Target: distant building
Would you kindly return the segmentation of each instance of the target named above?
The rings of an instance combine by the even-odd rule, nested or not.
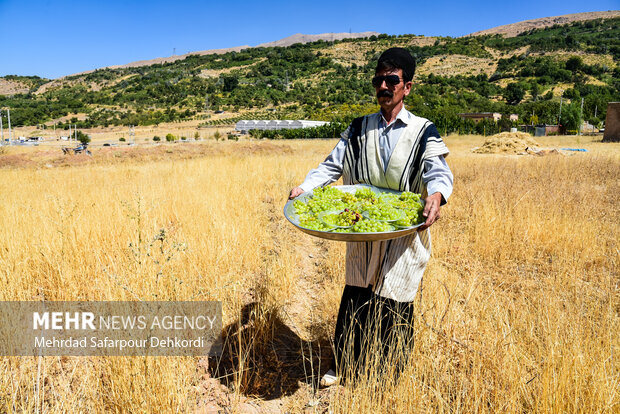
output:
[[[595,126],[586,121],[584,121],[581,127],[581,133],[592,134],[596,132],[596,130]]]
[[[524,132],[530,133],[537,137],[552,135],[556,135],[561,134],[561,130],[559,125],[552,125],[540,124],[535,126],[531,125],[520,125],[519,128]]]
[[[460,113],[459,116],[463,119],[470,119],[477,123],[483,120],[491,120],[497,122],[502,119],[502,114],[498,113],[484,112],[479,112],[477,113]],[[518,114],[510,114],[510,121],[514,122],[518,121]]]
[[[243,134],[244,134],[253,129],[260,130],[270,130],[293,129],[309,128],[321,126],[327,124],[328,122],[321,121],[301,120],[241,120],[236,123],[235,130]]]

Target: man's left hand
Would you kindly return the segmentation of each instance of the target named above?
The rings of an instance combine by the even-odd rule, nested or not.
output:
[[[440,218],[440,210],[442,195],[439,191],[425,198],[425,205],[422,215],[427,218],[424,224],[418,228],[419,231],[427,229],[429,227],[436,221]]]

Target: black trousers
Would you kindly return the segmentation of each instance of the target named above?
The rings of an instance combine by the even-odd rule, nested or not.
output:
[[[413,344],[413,329],[414,311],[413,302],[398,302],[375,294],[370,287],[364,288],[346,285],[343,292],[336,324],[334,339],[334,362],[332,367],[342,378],[354,377],[370,368],[378,368],[385,372],[393,371],[397,377],[405,366],[411,348]]]

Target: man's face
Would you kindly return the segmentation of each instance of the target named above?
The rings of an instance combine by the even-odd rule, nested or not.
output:
[[[392,70],[383,70],[376,73],[375,76],[382,76],[397,75],[400,79],[400,83],[393,85],[386,81],[384,81],[379,85],[375,87],[377,99],[382,109],[386,110],[390,110],[403,101],[406,96],[410,93],[412,85],[411,81],[404,83],[403,78],[402,69],[396,69]]]

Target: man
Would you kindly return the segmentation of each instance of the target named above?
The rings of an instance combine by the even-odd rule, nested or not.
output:
[[[302,193],[333,182],[342,177],[345,185],[365,183],[379,187],[422,194],[425,200],[423,215],[426,220],[416,233],[401,238],[384,241],[347,243],[346,262],[346,283],[340,305],[334,339],[335,360],[331,368],[322,378],[321,385],[328,386],[335,384],[341,376],[363,367],[370,341],[378,339],[386,357],[391,351],[384,346],[396,337],[412,339],[413,313],[413,302],[431,252],[431,237],[428,229],[440,216],[440,206],[444,204],[452,192],[453,176],[444,159],[449,152],[434,125],[428,120],[415,116],[404,108],[404,100],[411,90],[416,61],[405,48],[390,48],[380,56],[372,81],[381,110],[377,113],[355,119],[325,161],[309,173],[301,185],[292,189],[289,198],[293,199]],[[404,366],[407,344],[401,343],[405,350],[400,353],[400,369]]]

